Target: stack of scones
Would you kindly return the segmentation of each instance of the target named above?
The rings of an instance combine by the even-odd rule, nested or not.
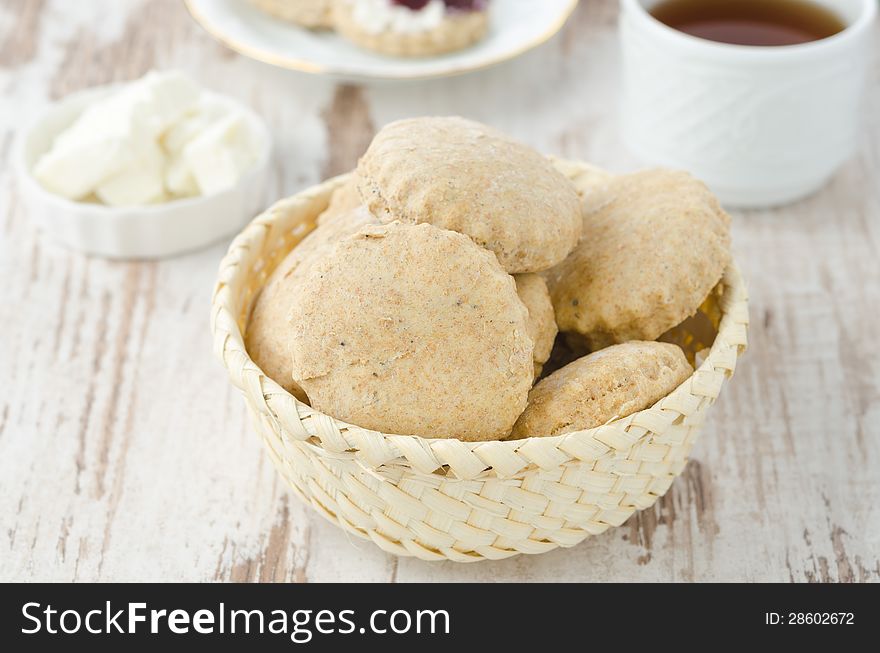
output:
[[[656,339],[695,313],[718,284],[730,260],[729,218],[707,187],[686,173],[661,169],[616,176],[597,169],[576,185],[564,173],[564,166],[482,124],[455,117],[405,119],[388,125],[378,133],[347,183],[336,191],[315,230],[299,243],[272,273],[254,304],[246,331],[247,352],[266,374],[311,407],[346,422],[385,433],[477,441],[549,436],[591,428],[650,407],[688,379],[694,370],[680,347]]]

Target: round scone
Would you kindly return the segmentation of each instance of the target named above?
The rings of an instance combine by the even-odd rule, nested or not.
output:
[[[576,245],[581,235],[583,219],[578,196],[572,184],[544,156],[484,125],[458,117],[427,117],[397,121],[385,126],[376,136],[358,166],[359,189],[364,202],[382,222],[426,223],[468,235],[478,244],[495,253],[504,269],[511,273],[538,272],[561,262]]]
[[[512,430],[511,439],[552,436],[596,427],[652,406],[686,380],[693,372],[680,347],[666,343],[633,341],[609,347],[574,361],[540,381],[529,394],[528,405]]]
[[[311,29],[331,29],[333,25],[333,6],[337,0],[250,0],[254,5],[273,16]]]
[[[352,174],[349,179],[335,190],[331,196],[327,209],[319,215],[317,220],[318,224],[335,219],[356,209],[362,205],[357,182],[356,175]]]
[[[341,239],[356,232],[365,225],[377,222],[363,206],[323,221],[286,256],[267,280],[253,307],[246,332],[246,348],[253,361],[271,378],[301,401],[308,401],[305,392],[293,379],[289,347],[290,317],[290,308],[294,293],[310,267],[330,250]]]
[[[597,166],[587,164],[580,162],[563,159],[551,156],[549,158],[558,171],[570,180],[581,199],[586,201],[594,194],[599,191],[613,179],[615,175]]]
[[[534,375],[536,379],[540,375],[543,364],[549,359],[558,330],[555,320],[554,312],[546,284],[543,278],[537,274],[520,274],[514,276],[518,295],[528,312],[528,320],[527,325],[528,333],[534,344]]]
[[[405,57],[434,56],[463,49],[472,45],[484,37],[488,28],[487,0],[337,0],[333,14],[335,27],[337,32],[360,47],[386,55]]]
[[[584,238],[566,260],[545,274],[560,330],[577,332],[584,336],[592,350],[631,340],[652,340],[693,314],[720,279],[730,260],[729,217],[706,186],[685,172],[657,169],[616,177],[598,187],[591,196],[584,219]]]
[[[409,225],[397,222],[380,226],[368,226],[342,241],[312,269],[294,297],[290,347],[294,379],[305,389],[313,407],[346,422],[388,433],[479,441],[505,438],[525,405],[533,374],[533,344],[527,333],[527,312],[517,295],[514,280],[503,271],[494,256],[463,235],[426,225]]]

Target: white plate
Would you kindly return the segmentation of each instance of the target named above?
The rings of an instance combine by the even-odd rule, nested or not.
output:
[[[484,68],[509,60],[543,43],[560,30],[577,5],[577,0],[492,0],[490,7],[490,26],[488,34],[482,41],[467,49],[438,57],[406,59],[384,56],[363,50],[332,32],[315,32],[278,20],[254,7],[246,0],[184,0],[191,14],[210,34],[230,48],[249,57],[274,65],[309,73],[330,75],[347,79],[421,79],[454,75]]]

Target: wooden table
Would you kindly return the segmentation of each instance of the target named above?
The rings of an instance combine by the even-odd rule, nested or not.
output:
[[[735,254],[751,285],[751,348],[717,404],[687,470],[662,500],[624,525],[569,550],[469,566],[393,558],[365,541],[354,541],[298,501],[281,481],[248,425],[244,405],[212,354],[208,301],[225,242],[194,254],[160,262],[111,262],[64,251],[36,232],[16,193],[8,161],[15,127],[47,102],[91,85],[134,78],[153,68],[181,67],[211,89],[239,97],[265,116],[276,134],[275,176],[266,203],[353,167],[377,127],[399,117],[422,114],[461,114],[494,124],[545,151],[588,160],[620,172],[638,167],[618,142],[616,119],[616,2],[585,0],[565,30],[548,45],[507,65],[464,77],[407,85],[353,86],[275,69],[233,54],[207,37],[177,1],[45,3],[37,0],[4,0],[0,6],[0,161],[0,276],[5,290],[0,319],[0,580],[233,580],[237,581],[662,580],[880,581],[880,110],[880,65],[873,68],[870,123],[860,153],[816,196],[778,210],[735,214]]]

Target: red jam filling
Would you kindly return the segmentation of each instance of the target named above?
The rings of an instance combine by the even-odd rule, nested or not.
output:
[[[448,10],[465,11],[475,11],[482,10],[485,6],[487,0],[443,0],[445,5]],[[416,11],[423,9],[431,0],[392,0],[393,4],[406,7],[411,10]]]

